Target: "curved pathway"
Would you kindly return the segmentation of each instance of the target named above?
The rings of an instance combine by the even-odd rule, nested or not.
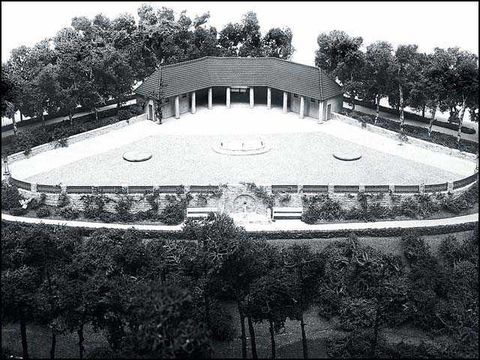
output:
[[[426,228],[440,226],[465,224],[478,222],[479,218],[479,213],[461,216],[448,218],[425,220],[412,220],[390,221],[368,222],[344,223],[334,223],[309,225],[299,220],[278,220],[274,222],[238,224],[244,227],[246,231],[251,232],[301,231],[326,231],[349,230],[385,229],[400,228],[405,229]],[[133,229],[142,231],[181,232],[183,224],[177,225],[160,225],[104,223],[96,222],[75,221],[48,219],[14,216],[2,213],[1,217],[3,221],[30,224],[41,224],[67,226],[72,227],[94,229],[102,228],[117,229]]]

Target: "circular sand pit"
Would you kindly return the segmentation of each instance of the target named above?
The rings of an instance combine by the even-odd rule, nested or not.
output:
[[[353,151],[347,152],[349,151],[345,152],[339,152],[333,153],[333,157],[339,160],[344,161],[352,161],[359,160],[362,156],[361,154]]]
[[[152,158],[152,154],[150,152],[140,151],[128,151],[123,154],[123,159],[130,162],[139,162],[146,161]]]
[[[213,146],[213,150],[219,153],[227,155],[255,155],[264,153],[270,151],[271,147],[267,145],[263,139],[238,139],[240,140],[221,141],[218,145]]]

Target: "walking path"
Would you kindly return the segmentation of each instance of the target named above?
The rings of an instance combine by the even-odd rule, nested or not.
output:
[[[461,136],[463,140],[464,139],[478,143],[479,142],[478,129],[478,125],[472,122],[464,122],[463,126],[474,128],[477,132],[474,134],[467,134],[462,132]],[[457,131],[449,129],[435,125],[433,125],[432,130],[437,132],[446,134],[448,135],[457,136]],[[377,110],[372,109],[359,105],[355,105],[355,110],[366,114],[375,115]],[[393,121],[400,122],[398,116],[385,112],[379,111],[380,117]],[[430,124],[427,124],[413,120],[405,119],[405,124],[411,125],[424,128],[428,128]],[[351,105],[344,102],[344,108],[351,109]],[[441,119],[437,119],[435,120],[442,121]]]
[[[22,126],[17,126],[17,131],[20,132],[26,129],[31,129],[38,128],[43,126],[42,121],[37,123],[29,124],[25,124]],[[68,115],[54,118],[45,121],[45,125],[48,125],[61,122],[69,119]],[[3,125],[2,126],[2,139],[9,136],[13,135],[13,129],[3,131]],[[115,108],[118,104],[112,104],[97,109],[99,113],[100,112],[110,109]],[[93,111],[87,111],[85,112],[80,112],[73,115],[73,119],[89,114],[93,114]],[[123,106],[134,104],[137,100],[133,99],[126,102]],[[21,122],[16,123],[28,123],[29,119],[25,119]],[[3,118],[1,123],[3,124]]]
[[[322,224],[309,225],[299,220],[278,220],[274,222],[237,224],[244,227],[247,232],[307,231],[321,231],[326,232],[330,231],[347,230],[354,231],[359,230],[400,228],[404,229],[427,228],[439,226],[465,224],[478,222],[479,213],[449,218],[425,220],[412,220],[390,221]],[[56,225],[80,228],[97,229],[101,228],[116,229],[133,229],[143,231],[180,232],[183,225],[161,225],[102,223],[98,222],[70,221],[64,220],[44,219],[16,216],[2,213],[1,217],[3,221],[18,223]]]

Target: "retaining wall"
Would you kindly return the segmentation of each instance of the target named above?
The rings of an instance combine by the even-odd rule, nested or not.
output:
[[[120,121],[113,124],[108,125],[85,132],[74,135],[67,138],[67,144],[73,144],[80,141],[90,138],[105,134],[113,130],[119,129],[137,122],[146,120],[146,114],[141,114],[141,115],[125,120]],[[10,163],[28,158],[47,151],[57,148],[59,145],[55,142],[50,142],[32,148],[30,153],[26,156],[23,152],[19,152],[8,156],[8,162]]]
[[[429,150],[445,154],[459,158],[469,160],[478,161],[475,154],[470,153],[466,152],[462,152],[457,149],[450,148],[437,144],[423,140],[408,136],[407,135],[409,143]],[[366,124],[365,130],[374,133],[396,140],[399,140],[399,133],[394,131],[385,129],[371,124]],[[350,117],[337,113],[332,113],[332,117],[353,126],[362,127],[362,125],[360,121]]]

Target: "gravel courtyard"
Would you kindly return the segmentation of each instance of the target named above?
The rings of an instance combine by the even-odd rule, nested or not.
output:
[[[472,174],[475,166],[472,162],[437,153],[410,145],[399,146],[398,142],[334,120],[319,125],[313,118],[298,119],[296,113],[282,114],[280,109],[268,110],[260,105],[253,110],[237,104],[233,110],[218,106],[212,110],[200,109],[196,115],[186,114],[180,119],[168,119],[160,126],[148,121],[143,121],[98,137],[86,140],[68,147],[54,150],[12,164],[11,169],[14,177],[43,184],[92,185],[138,185],[217,184],[247,182],[259,184],[397,184],[436,183],[457,179]],[[263,154],[247,156],[231,156],[217,153],[211,148],[223,141],[257,139],[262,138],[273,149]],[[134,163],[123,160],[122,153],[135,150],[152,152],[153,157],[145,162]],[[337,160],[331,155],[335,152],[354,152],[363,154],[361,160],[348,162]]]

